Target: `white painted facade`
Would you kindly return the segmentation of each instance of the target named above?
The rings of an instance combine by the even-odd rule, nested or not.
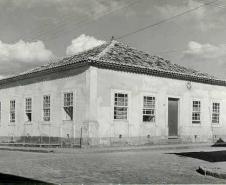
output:
[[[191,82],[191,89],[187,89],[187,81],[151,76],[138,74],[121,72],[102,69],[97,69],[98,77],[97,81],[98,87],[97,108],[100,128],[99,131],[99,135],[103,137],[118,137],[119,133],[127,137],[145,137],[149,135],[155,139],[168,139],[168,98],[179,98],[179,110],[178,114],[179,118],[178,125],[178,137],[186,142],[203,141],[211,141],[212,137],[224,137],[226,133],[226,117],[224,113],[226,110],[226,87],[205,84],[193,82]],[[113,94],[118,91],[123,91],[127,92],[129,96],[128,121],[115,121],[112,115],[113,109]],[[153,123],[143,123],[142,117],[143,95],[150,95],[156,97],[156,121]],[[201,101],[201,124],[192,124],[192,101],[197,99]],[[220,102],[220,120],[219,124],[212,124],[212,102]]]
[[[191,88],[187,88],[187,81],[133,73],[117,71],[92,67],[73,69],[72,70],[21,81],[3,86],[0,90],[1,114],[0,137],[3,142],[13,139],[14,142],[25,142],[20,136],[29,137],[47,137],[49,143],[62,141],[62,139],[70,139],[71,143],[82,136],[84,144],[96,145],[97,144],[103,144],[108,145],[120,143],[134,144],[157,143],[164,143],[168,141],[168,98],[178,98],[179,102],[178,121],[178,137],[181,142],[211,142],[213,138],[218,139],[219,137],[226,138],[226,97],[226,87],[195,82],[191,82]],[[121,92],[128,94],[128,111],[127,120],[114,120],[114,93]],[[142,118],[143,98],[146,94],[156,98],[155,114],[155,122],[143,122]],[[73,102],[73,121],[68,121],[64,120],[63,95],[66,92],[73,92],[74,97]],[[201,104],[201,124],[192,124],[192,100],[200,100]],[[51,99],[51,118],[49,122],[43,121],[43,111],[42,104],[44,95],[50,95]],[[212,102],[220,102],[220,119],[219,124],[212,124]],[[32,122],[26,122],[25,109],[25,99],[28,97],[32,98]],[[9,121],[10,100],[16,100],[16,121],[12,125]],[[61,139],[53,142],[53,137]],[[32,141],[37,143],[37,140]]]

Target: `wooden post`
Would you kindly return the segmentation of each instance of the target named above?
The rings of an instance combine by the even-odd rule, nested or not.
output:
[[[50,146],[50,142],[51,132],[50,134],[51,130],[51,126],[49,124],[49,148]]]
[[[63,145],[62,140],[62,127],[60,125],[60,139],[61,149]]]
[[[81,130],[80,141],[80,148],[82,148],[82,128],[81,126]]]
[[[42,134],[40,134],[40,147],[42,143]]]
[[[24,125],[24,135],[23,133],[24,137],[24,147],[26,143],[26,125]]]
[[[75,142],[76,135],[75,137],[76,129],[75,131],[76,127],[75,129],[75,124],[73,124],[73,148],[76,144],[76,140]]]

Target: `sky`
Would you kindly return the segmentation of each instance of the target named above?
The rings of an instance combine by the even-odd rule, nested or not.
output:
[[[75,54],[99,45],[110,40],[112,36],[117,40],[125,43],[139,50],[142,50],[152,55],[158,55],[172,62],[204,72],[214,75],[219,78],[226,79],[226,0],[0,0],[0,78],[2,78],[23,72],[35,67],[48,63],[62,57]]]

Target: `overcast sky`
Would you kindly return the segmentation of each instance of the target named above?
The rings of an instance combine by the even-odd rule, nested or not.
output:
[[[171,19],[160,24],[122,38],[118,40],[126,43],[133,47],[144,51],[153,55],[159,55],[166,59],[170,59],[172,63],[176,63],[206,72],[214,75],[220,78],[226,78],[226,0],[219,0],[214,3],[204,6],[201,4],[214,1],[215,0],[0,0],[0,77],[11,75],[22,72],[50,61],[57,57],[61,57],[66,55],[70,55],[103,43],[110,40],[111,36],[118,37],[169,18],[200,6],[202,7]]]

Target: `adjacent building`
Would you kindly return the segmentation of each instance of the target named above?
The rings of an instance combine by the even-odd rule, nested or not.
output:
[[[226,138],[226,81],[217,79],[213,76],[180,66],[163,59],[132,48],[125,44],[114,40],[110,42],[73,56],[67,57],[61,60],[47,64],[15,76],[0,80],[0,142],[62,144],[78,144],[79,140],[85,145],[144,144],[179,142],[210,142],[220,138]]]

